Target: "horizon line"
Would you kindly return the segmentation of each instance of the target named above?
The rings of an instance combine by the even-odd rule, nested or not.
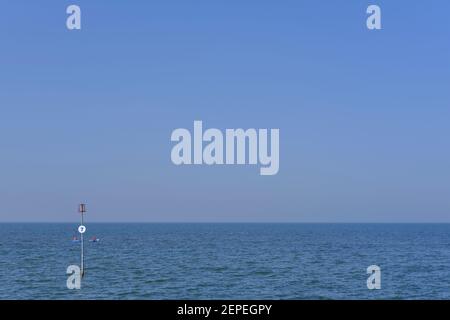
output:
[[[302,221],[96,221],[86,222],[85,220],[85,224],[134,224],[450,224],[450,221],[393,221],[395,222],[381,221],[377,222],[373,221]],[[0,221],[0,224],[13,223],[19,223],[42,224],[46,223],[59,224],[79,224],[79,221]]]

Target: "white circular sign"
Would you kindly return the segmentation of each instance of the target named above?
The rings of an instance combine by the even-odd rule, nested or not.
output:
[[[86,229],[87,228],[83,225],[80,225],[78,229],[79,233],[81,234],[85,233]]]

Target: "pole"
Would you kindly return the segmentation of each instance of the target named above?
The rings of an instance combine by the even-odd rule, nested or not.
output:
[[[81,233],[81,275],[83,278],[84,274],[84,240],[83,233]],[[81,216],[81,225],[83,225],[83,215],[84,213],[82,211]]]
[[[83,228],[82,233],[80,230],[81,237],[80,235],[81,245],[81,277],[85,276],[84,275],[84,233],[85,229],[84,224],[84,214],[86,211],[86,205],[84,204],[80,204],[79,207],[79,211],[81,215],[81,223],[80,228]]]

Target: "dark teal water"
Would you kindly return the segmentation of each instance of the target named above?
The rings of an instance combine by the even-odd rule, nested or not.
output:
[[[450,299],[450,224],[205,224],[87,224],[87,238],[94,235],[102,239],[100,243],[86,243],[86,273],[81,290],[69,290],[66,286],[66,268],[72,264],[79,264],[80,245],[71,243],[70,238],[76,234],[77,224],[0,224],[0,298],[5,299],[381,299]],[[366,268],[373,263],[381,267],[381,290],[368,290]]]

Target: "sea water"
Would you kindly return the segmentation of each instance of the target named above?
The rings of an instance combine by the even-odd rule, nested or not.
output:
[[[450,299],[450,224],[157,224],[87,224],[86,240],[95,235],[101,241],[85,243],[85,259],[86,273],[80,290],[69,290],[66,285],[68,265],[80,264],[80,244],[71,242],[72,236],[77,235],[77,224],[0,224],[0,299]],[[381,268],[381,290],[367,289],[367,266],[376,265]]]

